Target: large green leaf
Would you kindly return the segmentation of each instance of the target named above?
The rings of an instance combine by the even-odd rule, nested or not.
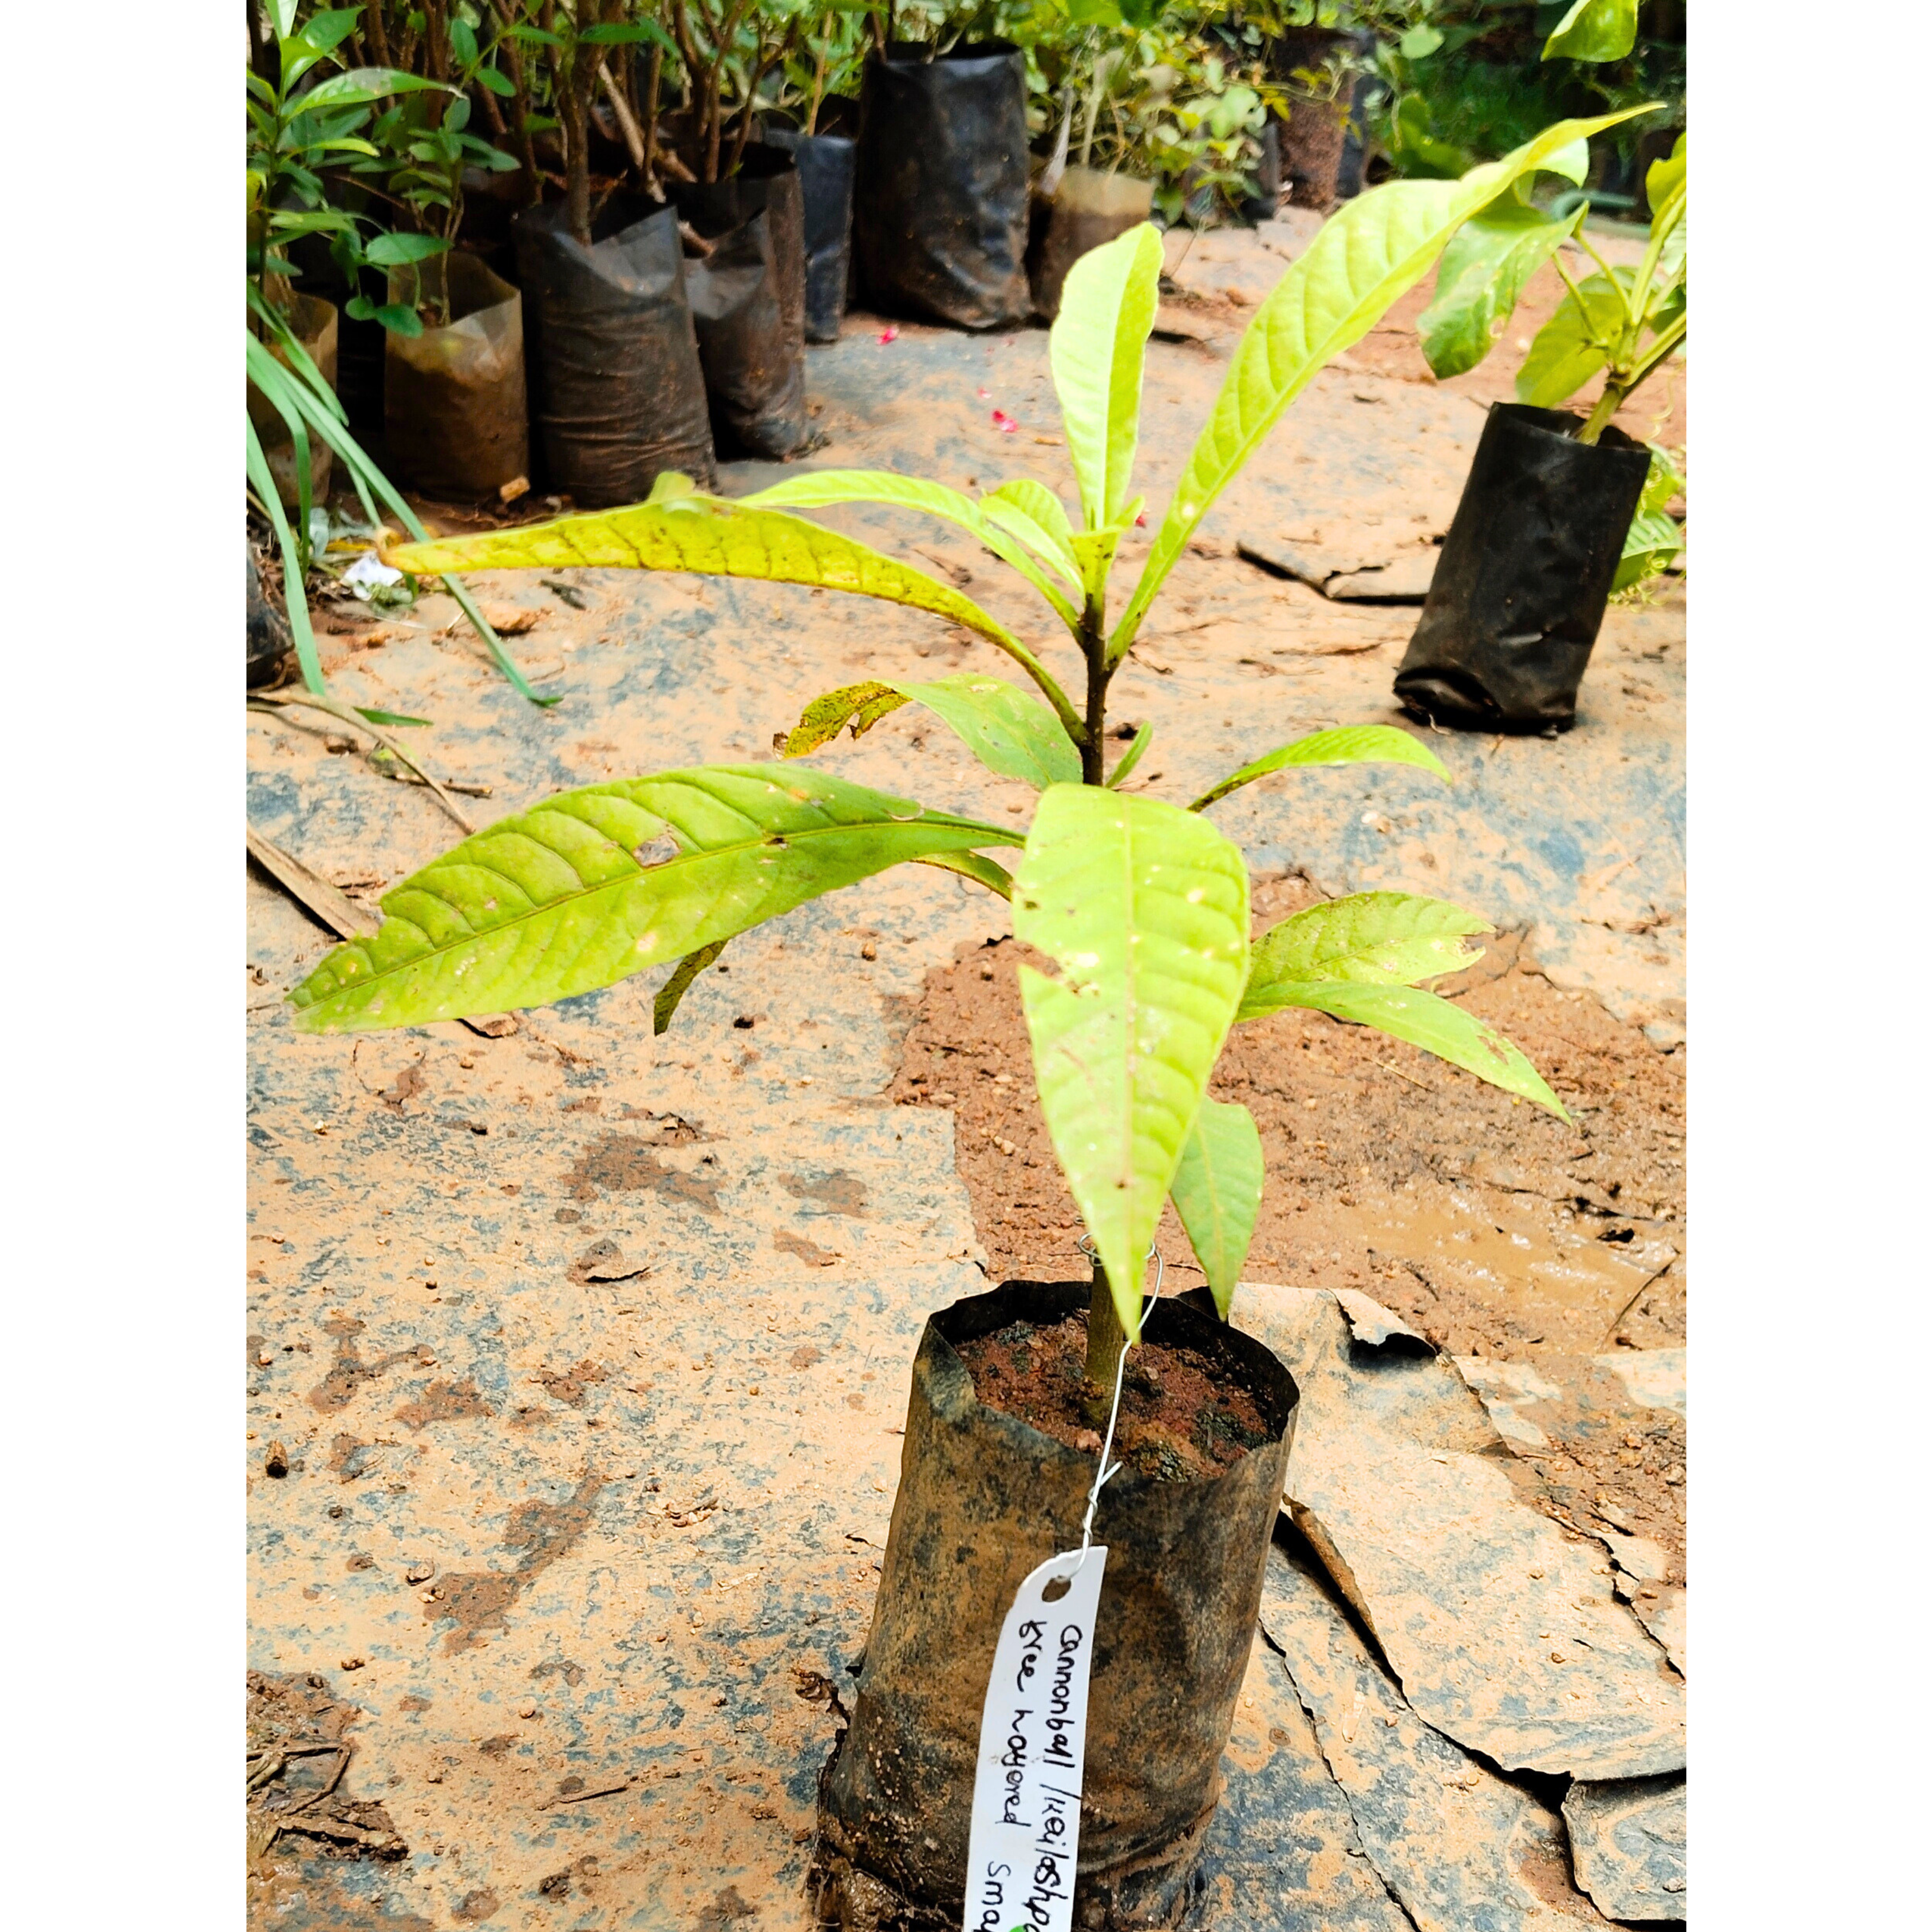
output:
[[[1571,397],[1608,361],[1604,344],[1615,343],[1626,323],[1623,298],[1606,277],[1594,274],[1566,296],[1536,335],[1514,381],[1518,401],[1540,407],[1556,409]]]
[[[783,748],[788,758],[807,754],[849,725],[854,740],[860,736],[881,718],[908,702],[920,704],[934,712],[990,771],[1042,788],[1052,783],[1079,782],[1081,758],[1052,713],[1011,684],[982,675],[962,674],[926,682],[866,682],[829,693],[808,704]]]
[[[1386,763],[1406,764],[1427,770],[1448,782],[1450,776],[1434,752],[1410,734],[1393,726],[1345,727],[1318,732],[1280,748],[1238,769],[1193,801],[1187,809],[1198,812],[1240,787],[1282,769],[1354,763]]]
[[[1463,938],[1492,929],[1482,917],[1444,902],[1397,892],[1376,892],[1347,896],[1312,906],[1279,922],[1256,944],[1238,1017],[1250,1019],[1298,1001],[1276,998],[1276,989],[1323,981],[1403,986],[1465,968],[1481,956],[1481,949],[1466,949]]]
[[[1515,307],[1526,282],[1580,223],[1586,210],[1581,206],[1568,219],[1557,220],[1512,196],[1504,197],[1463,226],[1442,252],[1435,299],[1418,320],[1422,351],[1436,376],[1444,380],[1474,368],[1485,358]]]
[[[989,639],[1026,668],[1072,729],[1084,729],[1078,714],[1024,644],[978,606],[951,588],[842,534],[778,509],[752,508],[693,490],[646,504],[564,517],[545,523],[460,538],[393,546],[384,555],[393,566],[420,574],[490,568],[598,567],[659,569],[803,584],[873,597],[929,611]]]
[[[1127,500],[1137,443],[1145,346],[1156,313],[1163,253],[1160,232],[1145,222],[1078,257],[1067,274],[1049,344],[1051,367],[1060,407],[1067,448],[1081,493],[1088,530],[1116,523]]]
[[[684,956],[897,862],[991,844],[1018,844],[1017,831],[924,810],[914,802],[795,766],[752,765],[698,768],[592,786],[561,794],[469,838],[383,897],[384,923],[375,936],[336,947],[290,997],[305,1029],[328,1031],[394,1027],[550,1003],[616,982],[651,964]],[[668,834],[675,855],[639,855]]]
[[[1519,178],[1589,136],[1646,109],[1556,124],[1500,160],[1474,168],[1455,182],[1400,181],[1388,183],[1349,202],[1327,222],[1262,304],[1241,340],[1208,423],[1204,426],[1128,605],[1109,642],[1110,661],[1125,655],[1154,597],[1208,510],[1252,455],[1290,403],[1324,364],[1365,335],[1392,303],[1423,276],[1455,230]]]
[[[1629,55],[1634,44],[1637,24],[1636,0],[1575,0],[1547,39],[1541,57],[1546,60],[1558,56],[1592,63],[1619,60]]]
[[[1248,874],[1240,852],[1199,817],[1158,801],[1092,786],[1055,785],[1043,794],[1013,886],[1013,933],[1058,963],[1057,980],[1022,965],[1019,976],[1042,1112],[1057,1154],[1104,1266],[1126,1334],[1137,1339],[1145,1252],[1247,976]]]
[[[1184,1145],[1170,1186],[1171,1196],[1222,1316],[1226,1317],[1251,1241],[1263,1191],[1264,1168],[1258,1129],[1246,1107],[1205,1096]]]
[[[1438,995],[1415,988],[1335,980],[1276,988],[1274,1010],[1291,1006],[1319,1010],[1343,1020],[1368,1026],[1434,1054],[1502,1090],[1531,1100],[1568,1121],[1569,1114],[1525,1055],[1492,1027]]]
[[[946,519],[970,532],[982,544],[1026,577],[1070,622],[1076,616],[1064,595],[1043,575],[1033,554],[1008,528],[1007,520],[986,514],[986,506],[943,484],[884,471],[826,470],[806,473],[736,500],[742,507],[817,508],[856,502],[872,502],[905,508]],[[1070,558],[1048,557],[1077,590],[1078,580]]]

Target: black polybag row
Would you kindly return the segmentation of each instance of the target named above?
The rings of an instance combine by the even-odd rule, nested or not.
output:
[[[1418,626],[1394,680],[1395,696],[1409,712],[1435,723],[1473,730],[1546,734],[1570,729],[1575,718],[1577,695],[1649,468],[1648,450],[1612,427],[1592,446],[1575,441],[1577,416],[1514,404],[1491,407]]]
[[[810,344],[836,341],[846,308],[850,268],[851,238],[857,150],[856,140],[836,134],[804,135],[788,129],[770,128],[766,136],[770,145],[790,153],[796,160],[802,198],[805,269],[805,340]]]
[[[790,154],[766,143],[748,146],[737,171],[723,182],[675,184],[670,191],[678,213],[713,251],[686,265],[686,280],[717,440],[726,452],[777,460],[801,450],[808,437],[803,362],[806,298],[804,210],[799,170]]]
[[[589,249],[572,236],[562,202],[523,210],[512,225],[524,301],[524,320],[534,421],[548,485],[587,508],[642,502],[662,471],[681,471],[706,488],[714,480],[714,448],[674,210],[620,193],[608,200],[593,223]]]
[[[854,230],[861,284],[872,302],[886,312],[913,314],[974,330],[1015,326],[1028,319],[1032,302],[1024,266],[1028,233],[1029,172],[1024,56],[1009,42],[966,43],[934,58],[918,45],[892,42],[885,57],[870,56],[864,70]]]

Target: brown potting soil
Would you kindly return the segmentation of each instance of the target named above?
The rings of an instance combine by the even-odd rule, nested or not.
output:
[[[1130,1348],[1125,1362],[1114,1451],[1130,1468],[1157,1480],[1195,1480],[1210,1479],[1273,1438],[1251,1394],[1216,1376],[1214,1366],[1196,1352],[1149,1341]],[[1020,1322],[958,1347],[982,1405],[1016,1418],[1070,1448],[1098,1456],[1103,1438],[1082,1413],[1088,1325],[1084,1312],[1046,1327]]]
[[[1685,1335],[1684,1052],[1666,1053],[1588,994],[1553,986],[1517,938],[1502,935],[1472,970],[1436,986],[1508,1034],[1540,1069],[1574,1116],[1571,1126],[1418,1050],[1312,1012],[1287,1012],[1239,1027],[1230,1035],[1212,1090],[1249,1106],[1261,1130],[1268,1180],[1244,1274],[1250,1279],[1366,1292],[1451,1355],[1528,1366],[1557,1384],[1574,1385],[1597,1355],[1682,1346]],[[1010,940],[965,948],[952,967],[928,974],[891,1092],[896,1102],[953,1109],[958,1160],[993,1278],[1056,1279],[1067,1274],[1081,1226],[1040,1115],[1014,969],[1018,950]],[[1562,1405],[1534,1412],[1550,1442],[1529,1454],[1555,1508],[1582,1520],[1598,1515],[1664,1546],[1676,1581],[1684,1579],[1685,1424],[1670,1411],[1646,1410],[1641,1427],[1606,1430],[1598,1417]],[[1257,931],[1322,896],[1302,878],[1256,881]],[[1202,1280],[1170,1204],[1156,1235],[1171,1289]]]

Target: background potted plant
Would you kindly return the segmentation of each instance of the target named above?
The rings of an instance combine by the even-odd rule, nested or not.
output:
[[[717,441],[731,453],[778,459],[798,452],[810,437],[803,382],[806,275],[804,196],[799,166],[792,150],[756,139],[762,90],[782,90],[783,63],[798,44],[806,16],[799,6],[754,7],[746,0],[673,0],[669,20],[683,76],[687,102],[672,120],[683,169],[668,189],[694,258],[686,271]]]
[[[289,287],[296,269],[286,250],[292,242],[316,234],[356,242],[354,218],[328,203],[320,170],[339,156],[371,158],[379,152],[360,134],[378,102],[439,85],[384,66],[322,73],[353,46],[358,8],[320,10],[298,32],[296,0],[267,0],[248,78],[248,194],[247,476],[253,505],[272,532],[280,553],[286,622],[307,690],[320,698],[326,688],[309,614],[305,584],[313,560],[312,517],[326,488],[329,461],[340,458],[371,526],[392,514],[418,536],[423,527],[400,494],[351,434],[329,364],[334,308],[319,322]],[[450,590],[501,670],[525,698],[544,704],[532,691],[458,578],[449,579]],[[265,639],[273,627],[256,625]]]
[[[1516,404],[1492,405],[1420,620],[1394,682],[1396,697],[1414,714],[1463,728],[1550,732],[1570,726],[1582,680],[1610,593],[1668,562],[1678,548],[1677,530],[1664,507],[1682,484],[1667,458],[1612,427],[1611,417],[1682,346],[1687,335],[1687,158],[1681,136],[1670,156],[1651,164],[1646,181],[1653,216],[1643,255],[1634,267],[1608,263],[1582,230],[1588,201],[1565,214],[1540,208],[1520,191],[1500,199],[1454,238],[1442,258],[1436,299],[1420,319],[1422,347],[1438,377],[1461,374],[1486,356],[1531,274],[1547,261],[1564,280],[1565,297],[1532,340],[1516,380]],[[1600,0],[1593,21],[1580,5],[1552,38],[1551,46],[1629,47],[1612,32],[1617,8]],[[1572,238],[1597,269],[1580,284],[1560,252]],[[1561,407],[1600,374],[1601,388],[1586,416]],[[1585,156],[1560,158],[1573,181],[1583,178]],[[1634,5],[1624,0],[1622,26],[1634,34]],[[1583,25],[1598,38],[1578,40]]]
[[[606,65],[645,41],[661,56],[662,28],[627,16],[627,0],[580,0],[574,9],[520,0],[520,16],[500,31],[522,87],[560,138],[566,172],[563,200],[527,207],[512,222],[540,462],[549,487],[587,505],[635,501],[668,470],[709,478],[715,461],[710,413],[688,292],[676,213],[658,194],[656,130],[640,129],[634,184],[608,178],[592,196],[594,100],[621,100]]]
[[[861,286],[874,307],[978,330],[1012,326],[1028,319],[1032,306],[1024,266],[1028,236],[1029,184],[1026,58],[1010,40],[968,38],[980,9],[901,6],[890,10],[891,26],[881,22],[864,68],[854,237]]]
[[[511,93],[511,84],[494,63],[494,35],[486,40],[459,14],[442,26],[449,93],[418,93],[401,98],[379,116],[369,131],[379,153],[351,165],[400,216],[400,225],[365,244],[359,261],[381,268],[387,279],[381,304],[359,293],[346,304],[351,318],[380,321],[386,334],[383,422],[387,458],[405,482],[430,496],[458,499],[493,496],[529,472],[528,419],[520,295],[476,254],[456,246],[464,219],[466,177],[480,169],[496,175],[517,172],[518,158],[471,130],[475,99]]]
[[[796,122],[790,128],[767,116],[765,139],[795,156],[801,185],[806,267],[805,338],[812,344],[836,340],[851,282],[851,233],[857,158],[858,93],[866,56],[872,42],[870,21],[872,0],[836,0],[805,10],[797,41],[784,63],[780,110]]]
[[[1012,1284],[934,1316],[916,1362],[902,1482],[851,1723],[820,1780],[822,1910],[848,1892],[934,1915],[958,1908],[980,1706],[993,1641],[1017,1578],[1076,1536],[1100,1438],[1064,1440],[1022,1418],[1052,1375],[974,1377],[964,1366],[974,1348],[1017,1347],[1015,1322],[1078,1348],[1071,1399],[1102,1415],[1135,1344],[1175,1351],[1239,1416],[1204,1469],[1148,1461],[1102,1492],[1096,1528],[1110,1549],[1092,1676],[1082,1888],[1092,1923],[1150,1922],[1182,1900],[1247,1655],[1292,1418],[1293,1385],[1268,1352],[1221,1325],[1253,1226],[1263,1174],[1253,1120],[1206,1091],[1226,1031],[1242,1016],[1301,1005],[1382,1028],[1560,1113],[1535,1070],[1491,1029],[1414,982],[1455,968],[1480,918],[1436,901],[1378,892],[1312,908],[1250,941],[1246,862],[1204,816],[1229,792],[1285,768],[1378,759],[1440,772],[1425,746],[1388,726],[1319,733],[1255,759],[1184,806],[1121,790],[1152,740],[1144,726],[1109,770],[1106,695],[1155,596],[1198,526],[1304,386],[1423,275],[1454,231],[1524,172],[1599,124],[1565,124],[1460,183],[1393,183],[1334,218],[1256,311],[1124,608],[1109,608],[1111,562],[1144,500],[1130,494],[1145,345],[1158,302],[1160,237],[1144,225],[1084,257],[1070,274],[1051,351],[1082,520],[1037,482],[1009,482],[977,498],[886,472],[806,474],[734,502],[668,478],[643,506],[388,553],[411,570],[598,565],[703,571],[847,590],[943,615],[1018,663],[1039,696],[983,675],[846,687],[810,705],[785,748],[800,756],[908,701],[934,710],[994,772],[1040,788],[1029,829],[939,812],[790,763],[676,771],[562,794],[470,840],[392,892],[378,934],[336,949],[291,995],[301,1025],[322,1030],[396,1026],[559,999],[674,961],[655,1005],[658,1029],[733,935],[815,896],[908,860],[950,868],[1012,902],[1014,933],[1059,965],[1058,980],[1026,969],[1022,982],[1042,1112],[1097,1258],[1090,1284]],[[1071,695],[1028,644],[955,590],[794,512],[856,501],[898,505],[951,520],[1018,569],[1064,625],[1084,683]],[[1143,1307],[1143,1257],[1170,1195],[1207,1274],[1213,1306]],[[987,854],[1020,847],[1016,874]],[[640,858],[668,834],[674,856]]]

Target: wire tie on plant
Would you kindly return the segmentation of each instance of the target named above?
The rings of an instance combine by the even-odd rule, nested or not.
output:
[[[1082,1538],[1078,1560],[1066,1579],[1070,1582],[1081,1572],[1092,1544],[1092,1528],[1100,1490],[1123,1466],[1120,1462],[1108,1466],[1121,1399],[1126,1350],[1124,1348],[1117,1360],[1115,1384],[1107,1427],[1099,1460],[1099,1470],[1089,1494],[1082,1528]],[[1155,1285],[1142,1310],[1142,1320],[1160,1298],[1164,1276],[1164,1261],[1156,1244],[1151,1244],[1144,1259],[1153,1259],[1157,1269]],[[1094,1252],[1090,1235],[1083,1233],[1076,1245],[1091,1257]]]

